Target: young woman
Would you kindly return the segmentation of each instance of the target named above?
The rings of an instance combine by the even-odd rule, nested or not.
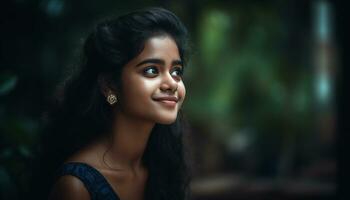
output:
[[[40,169],[41,176],[48,179],[40,181],[42,185],[47,186],[49,199],[105,199],[137,200],[146,199],[186,199],[189,179],[184,156],[181,122],[179,112],[185,97],[185,87],[182,79],[187,48],[187,30],[176,15],[167,10],[160,8],[149,8],[100,22],[86,39],[83,52],[84,58],[80,67],[63,85],[57,94],[57,101],[56,105],[48,117],[48,123],[43,142],[41,159],[43,163]]]

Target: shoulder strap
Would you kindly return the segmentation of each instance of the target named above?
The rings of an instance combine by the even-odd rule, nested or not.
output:
[[[107,200],[119,200],[119,199],[116,193],[115,193],[110,185],[101,173],[91,166],[85,163],[74,162],[70,162],[62,165],[60,169],[57,174],[57,178],[58,177],[66,175],[71,175],[76,177],[80,179],[83,183],[89,192],[92,200],[106,199]]]

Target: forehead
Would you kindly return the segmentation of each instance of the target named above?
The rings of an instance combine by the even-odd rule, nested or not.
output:
[[[135,59],[139,60],[141,59],[154,58],[164,59],[166,61],[167,59],[174,60],[174,59],[179,60],[180,58],[178,48],[175,42],[171,37],[167,36],[156,36],[148,39],[145,43],[144,48],[142,51]]]

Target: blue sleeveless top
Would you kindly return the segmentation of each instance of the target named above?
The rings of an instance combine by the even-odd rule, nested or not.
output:
[[[78,162],[70,162],[62,165],[60,169],[59,169],[56,177],[58,178],[65,175],[71,175],[76,177],[82,181],[89,193],[91,197],[91,200],[120,200],[118,196],[114,191],[103,175],[101,173],[91,166],[87,164]]]

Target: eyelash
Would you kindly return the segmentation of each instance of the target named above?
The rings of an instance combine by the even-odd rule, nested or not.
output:
[[[154,77],[159,74],[159,69],[158,71],[157,67],[153,66],[151,66],[144,68],[143,73],[146,76]],[[183,74],[183,69],[180,67],[174,67],[172,71],[171,70],[171,74],[173,74],[173,72],[178,72],[177,75],[173,75],[173,76],[182,78]],[[152,70],[154,72],[149,72]]]
[[[180,77],[181,79],[183,75],[183,69],[179,67],[175,67],[171,73],[175,72],[176,70],[178,73],[176,76]]]
[[[144,75],[149,76],[149,75],[154,76],[157,74],[158,74],[158,69],[154,66],[148,66],[150,67],[146,67],[143,71]],[[154,70],[156,72],[154,73],[149,73],[150,70]]]

